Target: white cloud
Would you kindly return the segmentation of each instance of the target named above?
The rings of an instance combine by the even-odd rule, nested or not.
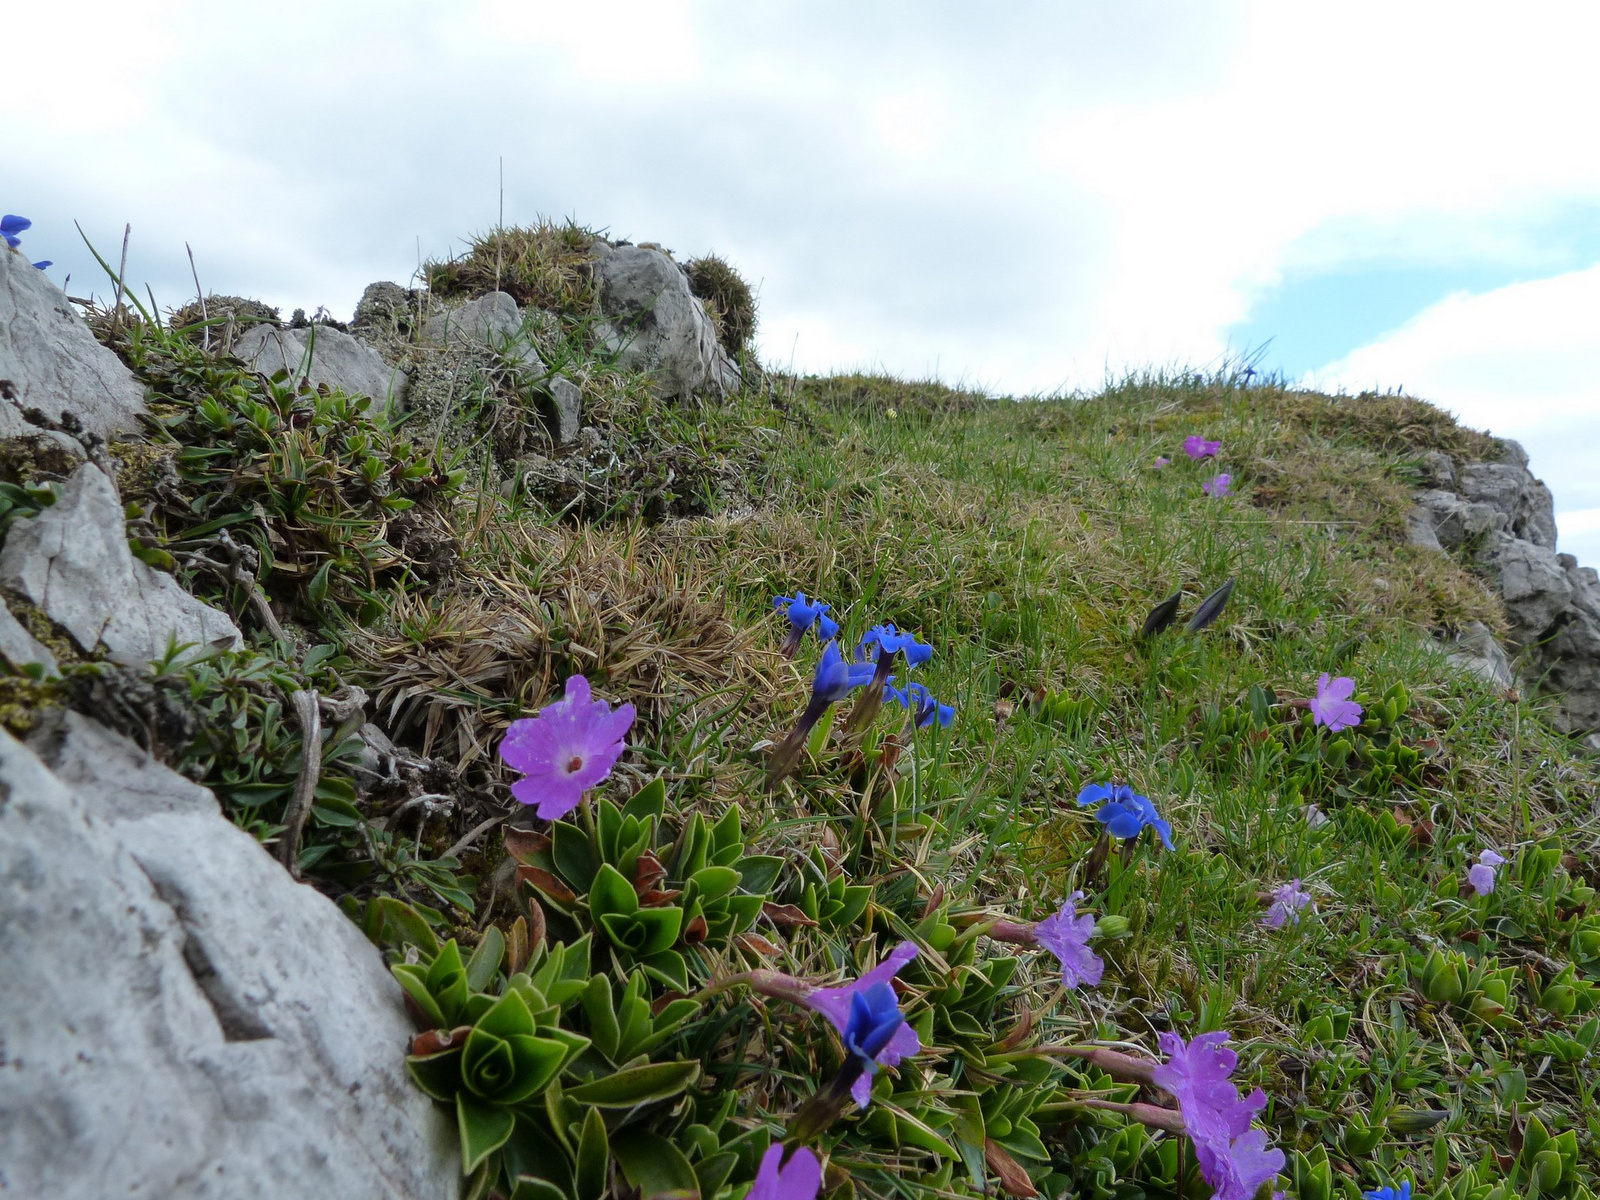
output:
[[[1307,376],[1308,385],[1349,391],[1402,389],[1454,411],[1466,423],[1521,440],[1530,453],[1532,469],[1552,483],[1556,499],[1562,549],[1600,565],[1600,468],[1600,320],[1600,270],[1600,266],[1472,295],[1452,295],[1370,344]]]

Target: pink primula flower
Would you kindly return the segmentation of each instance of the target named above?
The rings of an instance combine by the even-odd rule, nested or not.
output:
[[[1191,460],[1198,461],[1208,458],[1217,456],[1221,448],[1221,441],[1208,440],[1198,435],[1191,435],[1184,440],[1182,448]]]
[[[1311,894],[1301,886],[1301,880],[1293,879],[1274,890],[1272,903],[1262,920],[1264,925],[1273,928],[1281,928],[1288,922],[1299,923],[1301,910],[1310,906],[1313,902]]]
[[[1204,481],[1201,486],[1204,493],[1212,497],[1223,497],[1230,494],[1231,484],[1231,475],[1227,473],[1221,473],[1210,480]]]
[[[1359,724],[1363,713],[1363,707],[1351,699],[1355,685],[1351,677],[1331,678],[1325,671],[1318,680],[1316,697],[1310,701],[1310,709],[1315,724],[1324,726],[1336,733]]]
[[[1469,868],[1467,875],[1468,883],[1478,895],[1487,895],[1493,892],[1496,882],[1496,869],[1508,860],[1491,849],[1485,849],[1480,853],[1478,861]]]
[[[624,749],[623,740],[635,718],[634,706],[627,703],[614,710],[604,700],[592,700],[588,680],[580,673],[567,679],[564,698],[543,708],[535,717],[512,722],[498,749],[503,762],[525,776],[511,785],[512,796],[524,805],[536,806],[537,816],[553,821],[577,807],[585,791],[605,780]]]
[[[1171,465],[1171,458],[1164,456],[1159,456],[1154,460],[1153,467],[1156,469],[1162,469]]]
[[[1243,1098],[1229,1078],[1237,1065],[1237,1055],[1225,1045],[1232,1037],[1226,1030],[1200,1034],[1187,1044],[1176,1034],[1164,1032],[1159,1035],[1160,1044],[1169,1061],[1153,1071],[1153,1082],[1172,1093],[1179,1103],[1186,1132],[1192,1140],[1203,1177],[1214,1188],[1214,1200],[1252,1200],[1262,1184],[1274,1179],[1286,1162],[1283,1150],[1267,1148],[1265,1132],[1251,1127],[1252,1117],[1268,1103],[1260,1088]]]
[[[1063,984],[1069,988],[1098,985],[1103,976],[1104,961],[1089,949],[1088,944],[1096,923],[1092,915],[1077,916],[1075,902],[1083,897],[1083,892],[1077,891],[1067,898],[1057,913],[1037,923],[1033,930],[1035,939],[1056,957],[1060,965]]]

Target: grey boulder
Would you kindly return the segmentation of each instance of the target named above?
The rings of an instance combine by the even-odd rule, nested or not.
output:
[[[1460,547],[1468,541],[1504,531],[1508,524],[1506,516],[1492,505],[1467,501],[1451,492],[1440,489],[1429,489],[1414,495],[1415,506],[1408,515],[1408,534],[1413,544],[1452,550]]]
[[[61,290],[19,254],[0,245],[0,440],[38,432],[38,427],[23,414],[36,408],[48,421],[87,431],[105,439],[137,428],[145,407],[143,389],[119,359],[97,341]]]
[[[640,246],[610,247],[599,243],[593,273],[601,309],[608,321],[605,341],[624,370],[649,371],[654,389],[665,398],[684,397],[701,392],[723,397],[740,386],[740,371],[720,344],[713,325],[700,301],[692,294],[684,271],[661,250]]]
[[[1505,538],[1491,554],[1489,564],[1497,575],[1498,589],[1512,627],[1513,639],[1523,646],[1538,641],[1572,600],[1572,587],[1553,550],[1521,539]]]
[[[204,648],[220,644],[234,649],[243,644],[240,632],[227,615],[188,594],[173,577],[134,558],[126,540],[123,509],[107,477],[94,465],[85,463],[67,481],[57,502],[34,517],[14,521],[0,556],[0,583],[20,593],[66,630],[86,653],[102,643],[121,661],[142,666],[165,655],[171,640]]]
[[[353,395],[365,395],[378,402],[398,401],[405,391],[406,375],[390,365],[366,342],[326,325],[317,324],[302,328],[279,328],[264,324],[248,328],[234,343],[233,354],[253,370],[269,376],[284,369],[294,382],[304,378],[314,386],[326,385]]]
[[[1486,504],[1505,517],[1506,527],[1514,536],[1544,547],[1553,548],[1556,544],[1556,528],[1553,510],[1553,499],[1547,487],[1529,474],[1526,467],[1510,463],[1476,463],[1463,466],[1457,475],[1457,487],[1467,501]]]
[[[435,304],[431,309],[422,332],[423,342],[438,347],[451,346],[470,349],[489,348],[537,369],[543,365],[536,351],[528,341],[523,315],[514,298],[506,292],[495,291],[458,305]]]
[[[375,949],[327,898],[292,880],[255,840],[223,818],[212,795],[148,759],[138,748],[80,716],[36,729],[27,747],[0,731],[0,954],[8,966],[0,1013],[7,1057],[0,1075],[0,1180],[8,1195],[94,1200],[110,1196],[180,1200],[336,1196],[350,1200],[445,1200],[456,1195],[459,1163],[449,1122],[406,1077],[402,1062],[410,1032],[398,988]]]

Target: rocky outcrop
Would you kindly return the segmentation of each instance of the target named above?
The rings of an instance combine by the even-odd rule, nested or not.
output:
[[[1417,493],[1406,523],[1411,543],[1431,549],[1460,552],[1491,580],[1504,606],[1513,649],[1520,652],[1518,668],[1522,677],[1554,698],[1553,722],[1566,733],[1591,733],[1600,729],[1600,575],[1555,550],[1557,535],[1551,493],[1528,469],[1527,455],[1517,443],[1507,441],[1500,461],[1456,464],[1435,451],[1422,461],[1423,482],[1431,486]],[[1480,644],[1460,647],[1455,654],[1462,664],[1500,685],[1501,667]]]
[[[66,630],[86,653],[103,643],[117,660],[140,667],[164,656],[173,640],[202,650],[219,645],[234,649],[243,644],[240,632],[227,615],[188,594],[171,575],[156,570],[132,556],[125,534],[123,509],[109,480],[97,467],[86,462],[67,480],[56,503],[33,517],[13,521],[0,557],[0,584],[20,593]]]
[[[133,744],[71,713],[36,728],[27,747],[0,731],[0,960],[7,964],[0,1013],[0,1193],[74,1200],[115,1196],[160,1198],[325,1196],[445,1200],[456,1195],[458,1159],[450,1123],[405,1076],[402,1056],[411,1031],[397,986],[374,948],[330,901],[290,877],[251,836],[224,819],[212,794],[158,765]]]
[[[660,249],[630,245],[612,246],[600,241],[592,270],[601,309],[609,323],[602,333],[620,368],[649,372],[654,389],[664,397],[686,397],[699,391],[722,397],[740,386],[740,371],[719,342],[714,325],[700,301],[692,294],[686,272]]]
[[[96,340],[62,291],[20,255],[0,245],[0,439],[37,434],[40,428],[62,427],[69,434],[83,430],[103,439],[136,429],[145,408],[143,389],[116,356]],[[37,410],[44,420],[30,419],[28,410]]]
[[[391,367],[378,352],[358,338],[322,323],[299,328],[280,328],[263,324],[247,329],[233,344],[233,354],[254,370],[269,375],[285,369],[292,380],[306,379],[314,386],[326,385],[353,395],[364,395],[380,403],[401,398],[406,390],[406,374],[397,367]]]

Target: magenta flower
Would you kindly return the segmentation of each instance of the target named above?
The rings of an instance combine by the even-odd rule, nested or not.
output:
[[[1491,849],[1484,849],[1479,856],[1478,862],[1470,867],[1467,874],[1467,882],[1479,896],[1488,895],[1494,891],[1496,880],[1496,869],[1508,860]]]
[[[1221,446],[1220,441],[1208,440],[1198,435],[1191,435],[1184,440],[1182,448],[1191,460],[1198,461],[1215,456],[1220,452]]]
[[[1171,458],[1164,456],[1159,456],[1154,460],[1153,467],[1156,469],[1162,469],[1168,467],[1171,463]]]
[[[760,1164],[757,1176],[747,1195],[747,1200],[814,1200],[820,1188],[821,1178],[821,1166],[815,1154],[808,1146],[798,1146],[789,1156],[787,1162],[783,1162],[785,1146],[781,1143],[773,1143],[767,1150]]]
[[[1297,925],[1300,920],[1300,911],[1310,906],[1313,902],[1311,894],[1302,888],[1300,879],[1293,879],[1274,890],[1272,903],[1262,920],[1265,925],[1272,928],[1281,928],[1288,920]]]
[[[1363,713],[1362,706],[1350,699],[1355,687],[1353,679],[1349,677],[1331,678],[1325,671],[1318,680],[1316,697],[1309,702],[1314,724],[1325,726],[1332,732],[1336,733],[1359,724]]]
[[[1202,491],[1207,495],[1213,497],[1223,497],[1230,494],[1231,480],[1231,475],[1227,473],[1222,473],[1209,480],[1202,482]]]
[[[1242,1098],[1229,1078],[1237,1065],[1237,1055],[1225,1046],[1232,1036],[1225,1030],[1200,1034],[1187,1044],[1176,1034],[1163,1032],[1158,1040],[1169,1061],[1153,1071],[1153,1081],[1173,1094],[1179,1103],[1186,1132],[1192,1139],[1203,1176],[1214,1190],[1214,1200],[1252,1200],[1261,1185],[1274,1178],[1286,1163],[1282,1150],[1266,1148],[1266,1133],[1250,1126],[1254,1114],[1267,1105],[1264,1093],[1259,1089]]]
[[[1036,940],[1053,954],[1060,963],[1063,984],[1069,988],[1098,985],[1103,975],[1104,961],[1087,947],[1095,926],[1095,919],[1090,915],[1077,916],[1075,904],[1085,894],[1078,890],[1066,899],[1057,913],[1037,923],[1033,930]]]
[[[502,760],[525,776],[511,785],[512,796],[524,805],[537,805],[537,816],[553,821],[573,810],[580,803],[584,791],[606,779],[624,749],[622,740],[636,718],[634,706],[626,703],[613,711],[604,700],[592,700],[587,678],[577,673],[566,680],[564,699],[547,706],[534,717],[512,722],[498,749]]]
[[[812,989],[804,998],[803,1003],[824,1016],[844,1039],[852,1030],[852,1009],[857,995],[871,993],[877,984],[887,984],[900,969],[917,956],[917,946],[911,942],[902,942],[875,968],[851,983],[837,987]],[[920,1051],[920,1040],[910,1023],[902,1021],[884,1046],[874,1056],[875,1064],[892,1067]],[[851,1086],[851,1096],[859,1107],[865,1108],[870,1102],[871,1074],[863,1072]],[[856,1028],[861,1024],[858,1016]]]

